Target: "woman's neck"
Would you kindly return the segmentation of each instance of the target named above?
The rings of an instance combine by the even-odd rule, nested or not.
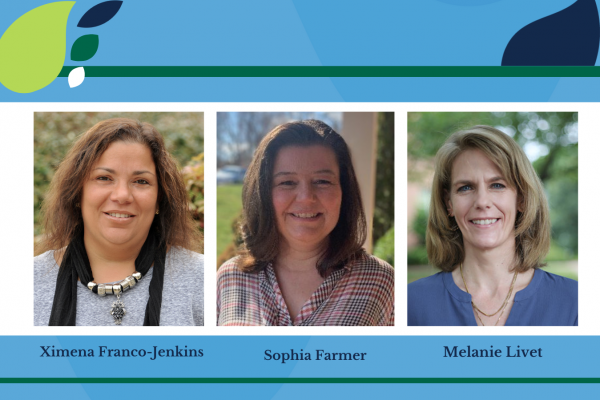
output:
[[[471,294],[478,293],[487,293],[492,295],[498,292],[505,293],[506,289],[510,287],[515,273],[516,260],[515,255],[515,248],[513,244],[512,248],[498,248],[487,251],[473,251],[467,247],[465,249],[465,257],[462,267],[462,276],[460,268],[456,268],[453,272],[454,281],[462,290],[466,290],[464,282],[466,282]],[[515,285],[515,292],[524,288],[529,284],[534,272],[533,269],[520,273]]]
[[[94,279],[96,283],[100,283],[113,282],[121,280],[135,272],[135,261],[144,243],[133,245],[121,245],[99,246],[91,240],[87,240],[84,234],[84,243]]]
[[[503,282],[507,276],[514,274],[516,248],[514,242],[508,242],[503,246],[488,250],[483,250],[474,248],[465,242],[465,258],[463,262],[463,271],[469,275],[470,279],[477,284],[492,285],[496,282]]]
[[[279,253],[275,261],[275,265],[279,268],[284,268],[291,272],[312,271],[316,271],[317,262],[325,250],[325,244],[307,247],[301,246],[294,246],[290,245],[286,242],[281,244]]]

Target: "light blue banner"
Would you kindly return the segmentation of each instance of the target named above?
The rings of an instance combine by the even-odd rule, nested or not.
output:
[[[600,378],[600,337],[480,336],[435,336],[431,337],[397,336],[374,337],[364,336],[265,336],[110,336],[106,337],[66,336],[40,336],[36,337],[2,337],[0,341],[4,360],[11,360],[0,364],[0,377],[36,377],[40,378],[77,377],[128,377],[197,377],[260,378],[301,377],[411,378]]]

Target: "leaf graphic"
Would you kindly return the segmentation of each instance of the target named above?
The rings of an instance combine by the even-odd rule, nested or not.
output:
[[[71,60],[76,61],[84,61],[88,60],[94,56],[97,51],[99,44],[99,39],[98,35],[89,34],[79,37],[74,43],[71,50]]]
[[[577,0],[574,4],[563,10],[551,15],[533,22],[524,27],[515,34],[507,45],[502,58],[502,66],[591,66],[595,65],[600,42],[600,23],[597,5],[595,0]]]
[[[87,11],[80,20],[77,26],[85,28],[90,28],[99,26],[107,22],[114,17],[114,16],[119,10],[122,4],[122,1],[106,1],[96,5]]]
[[[0,38],[0,83],[10,90],[19,93],[30,93],[41,89],[53,82],[61,71],[65,60],[66,48],[66,33],[68,16],[75,2],[55,2],[38,7],[21,16],[7,28]]]
[[[73,88],[78,86],[84,81],[85,77],[85,71],[83,67],[77,67],[70,72],[68,77],[68,81],[70,88]]]

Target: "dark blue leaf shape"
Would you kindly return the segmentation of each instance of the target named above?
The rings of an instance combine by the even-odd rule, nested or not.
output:
[[[600,20],[595,0],[577,0],[574,4],[561,11],[531,23],[520,30],[514,35],[506,47],[502,60],[502,66],[592,66],[596,63],[600,42]]]
[[[114,16],[119,10],[122,4],[122,1],[106,1],[96,5],[87,11],[80,20],[77,26],[85,28],[90,28],[99,26],[107,22],[114,17]]]

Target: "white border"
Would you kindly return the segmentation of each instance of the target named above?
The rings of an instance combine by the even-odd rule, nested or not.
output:
[[[593,171],[598,170],[595,151],[600,143],[600,137],[595,130],[600,124],[600,115],[597,103],[2,103],[0,110],[0,133],[5,140],[0,149],[0,167],[3,172],[1,204],[4,216],[0,229],[0,248],[4,256],[0,267],[4,278],[0,293],[0,335],[285,335],[547,335],[600,335],[600,321],[596,312],[600,299],[600,292],[594,282],[600,282],[600,268],[596,268],[593,257],[594,239],[593,228],[599,224],[594,212],[587,212],[581,220],[579,244],[579,308],[580,314],[579,327],[406,327],[406,255],[407,223],[405,217],[407,208],[406,193],[407,138],[406,113],[415,111],[578,111],[580,139],[579,170],[579,209],[589,211],[598,191],[596,183],[591,183]],[[216,115],[217,111],[371,111],[375,112],[392,111],[396,113],[395,167],[396,261],[396,327],[215,327],[216,235]],[[31,256],[33,252],[33,184],[33,113],[43,111],[85,111],[89,112],[142,111],[148,112],[171,111],[204,112],[205,186],[205,327],[33,327],[33,272]]]

